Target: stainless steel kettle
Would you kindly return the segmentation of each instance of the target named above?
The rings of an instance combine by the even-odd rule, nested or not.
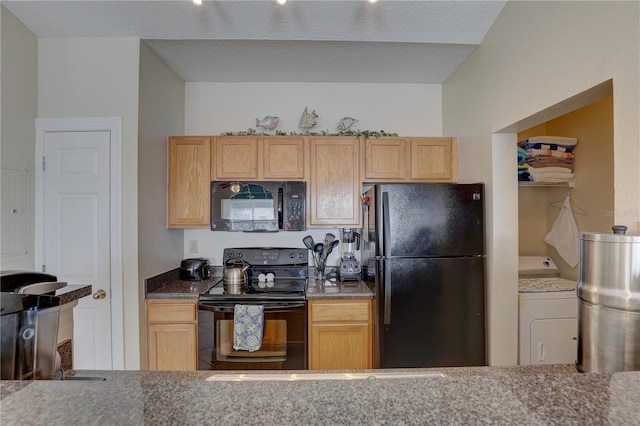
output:
[[[239,258],[233,258],[225,260],[225,268],[223,276],[223,281],[224,289],[227,294],[241,294],[245,291],[248,281],[247,273],[246,272],[250,266],[247,262]]]

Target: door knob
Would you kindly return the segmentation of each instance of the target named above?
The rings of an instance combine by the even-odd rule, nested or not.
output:
[[[100,289],[93,294],[93,298],[96,300],[103,299],[106,297],[106,291],[102,289]]]

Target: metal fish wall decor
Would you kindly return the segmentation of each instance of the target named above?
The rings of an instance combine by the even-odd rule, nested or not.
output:
[[[308,108],[305,108],[305,109],[300,118],[299,123],[299,127],[303,129],[307,129],[311,128],[317,124],[315,119],[319,117],[314,110],[310,113],[308,112]]]
[[[337,125],[338,130],[342,132],[347,130],[353,125],[359,121],[357,119],[349,117],[344,117],[339,121],[338,126]]]
[[[261,127],[268,130],[272,130],[273,129],[278,125],[279,121],[279,117],[275,116],[267,116],[260,120],[256,118],[256,127]]]

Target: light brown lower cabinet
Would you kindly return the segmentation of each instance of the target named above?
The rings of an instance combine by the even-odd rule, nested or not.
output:
[[[195,371],[197,367],[197,300],[148,299],[146,303],[147,307],[147,361],[149,370],[168,370]]]
[[[326,300],[309,300],[309,370],[318,370],[351,369],[368,369],[373,368],[373,340],[372,299],[348,299]]]

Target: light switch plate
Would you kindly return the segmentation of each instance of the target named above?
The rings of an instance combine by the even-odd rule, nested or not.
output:
[[[196,254],[194,253],[198,253],[198,240],[190,240],[189,243],[189,253]]]

